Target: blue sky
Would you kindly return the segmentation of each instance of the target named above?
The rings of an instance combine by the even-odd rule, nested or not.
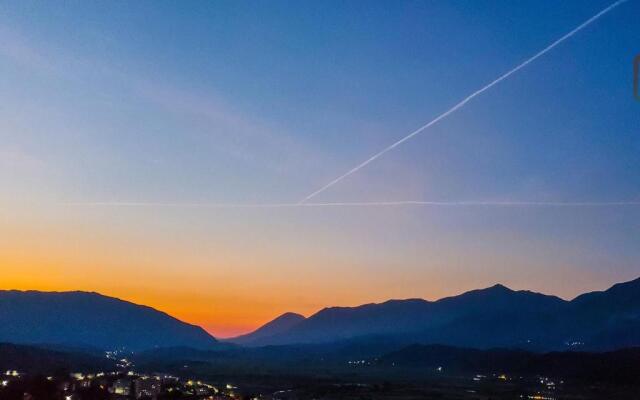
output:
[[[151,252],[176,245],[174,252],[147,263],[170,277],[175,271],[191,270],[192,279],[203,280],[211,270],[225,271],[220,277],[253,276],[265,293],[292,280],[295,284],[319,282],[318,296],[306,298],[303,291],[276,307],[305,303],[304,310],[330,302],[331,276],[346,268],[359,285],[352,292],[345,286],[335,303],[381,300],[387,297],[438,296],[496,281],[569,296],[640,275],[640,207],[437,207],[339,209],[211,210],[196,207],[76,207],[64,203],[77,202],[270,203],[295,202],[381,149],[453,106],[457,102],[551,43],[611,3],[605,1],[447,1],[391,2],[3,2],[0,6],[0,199],[7,233],[24,232],[16,248],[61,232],[79,232],[105,250],[120,240]],[[435,200],[435,201],[640,201],[640,104],[632,97],[632,60],[640,51],[640,1],[629,0],[535,62],[472,101],[465,108],[315,198],[319,201]],[[70,285],[113,291],[113,285],[74,279],[79,264],[90,263],[95,255],[65,263],[65,256],[50,260]],[[109,268],[140,264],[139,256],[112,259]],[[192,256],[223,248],[224,258]],[[161,287],[130,288],[138,296]],[[65,237],[73,243],[79,233],[68,233]],[[68,250],[69,243],[51,244]]]

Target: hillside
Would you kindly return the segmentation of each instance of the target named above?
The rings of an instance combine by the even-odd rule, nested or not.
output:
[[[125,348],[131,350],[141,350],[159,347],[186,346],[197,348],[208,348],[216,345],[217,341],[201,328],[181,321],[155,309],[95,293],[80,292],[0,291],[0,342],[6,342],[26,344],[55,344],[78,345],[106,349]]]
[[[267,340],[275,335],[282,334],[301,322],[305,320],[305,317],[299,314],[288,312],[277,317],[250,333],[225,340],[227,341],[242,345],[252,345]]]
[[[38,347],[5,343],[0,343],[0,371],[15,370],[32,374],[41,373],[54,373],[59,370],[76,371],[95,371],[113,368],[113,362],[104,357],[80,352],[61,351],[46,349]]]
[[[570,347],[577,349],[606,350],[640,345],[640,278],[629,282],[617,284],[605,291],[583,294],[570,302],[556,297],[524,290],[514,291],[500,284],[431,302],[420,299],[392,300],[377,304],[367,304],[355,307],[336,307],[326,308],[278,333],[254,337],[250,345],[280,345],[310,343],[326,343],[375,335],[390,337],[405,343],[443,344],[455,346],[482,348],[501,347],[515,347],[538,351],[560,350]]]

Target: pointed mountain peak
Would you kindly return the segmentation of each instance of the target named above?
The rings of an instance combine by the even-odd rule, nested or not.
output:
[[[485,289],[485,290],[490,291],[496,291],[509,292],[513,292],[513,290],[503,285],[498,283],[490,287]]]
[[[303,315],[291,312],[287,312],[279,316],[263,325],[254,331],[247,334],[227,339],[226,341],[238,344],[249,345],[257,344],[260,340],[279,334],[286,332],[289,329],[307,319]]]
[[[517,292],[501,284],[495,284],[495,285],[482,289],[478,289],[467,292],[462,294],[462,296],[469,294],[472,295],[505,295],[515,293]]]

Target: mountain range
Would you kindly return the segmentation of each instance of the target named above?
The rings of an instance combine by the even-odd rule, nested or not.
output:
[[[582,294],[571,301],[525,290],[515,291],[499,285],[433,301],[418,299],[395,300],[352,307],[332,307],[323,309],[307,318],[295,313],[284,314],[251,333],[227,340],[222,344],[200,327],[186,323],[155,309],[95,293],[77,292],[0,291],[0,342],[55,345],[84,346],[102,350],[121,349],[140,351],[161,348],[185,348],[217,350],[235,345],[250,347],[282,345],[329,345],[336,343],[348,344],[349,348],[369,352],[373,349],[393,350],[412,344],[437,344],[479,349],[500,348],[517,348],[535,351],[572,350],[604,351],[640,345],[640,279],[617,284],[605,291]]]
[[[593,350],[604,350],[640,345],[640,278],[632,281],[617,284],[605,291],[586,293],[570,301],[556,297],[528,291],[515,291],[499,285],[433,301],[419,299],[393,300],[377,304],[367,304],[356,307],[336,307],[326,308],[307,318],[284,319],[280,317],[254,332],[229,341],[240,344],[254,346],[336,342],[341,340],[376,336],[397,342],[430,344],[434,343],[475,348],[514,347],[536,350],[553,350],[571,347]]]

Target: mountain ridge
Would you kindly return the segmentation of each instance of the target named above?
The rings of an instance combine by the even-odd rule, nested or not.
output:
[[[345,340],[356,341],[369,337],[380,337],[395,343],[439,344],[473,348],[515,347],[538,351],[564,350],[568,345],[597,351],[640,345],[640,277],[633,280],[614,284],[606,290],[584,293],[570,300],[527,290],[514,290],[499,284],[431,301],[419,298],[393,299],[351,307],[325,307],[307,318],[297,313],[285,313],[270,321],[253,332],[233,338],[225,339],[225,343],[249,346],[332,343]],[[0,341],[29,344],[78,345],[106,349],[124,347],[135,351],[161,347],[185,347],[212,349],[221,344],[199,326],[184,322],[160,310],[91,291],[0,290]]]
[[[563,349],[566,343],[577,343],[599,349],[617,348],[617,339],[627,345],[640,345],[640,332],[637,336],[627,334],[623,327],[640,327],[640,278],[625,282],[618,283],[605,290],[585,293],[569,300],[528,290],[514,290],[500,284],[481,289],[477,289],[431,301],[417,298],[388,300],[380,303],[369,303],[353,307],[325,307],[284,332],[265,338],[260,338],[249,344],[254,346],[314,343],[325,343],[371,335],[392,336],[403,336],[407,342],[488,348],[505,346],[520,347],[536,350],[546,350]]]
[[[218,341],[199,326],[187,323],[156,309],[117,298],[87,291],[50,292],[33,290],[24,291],[16,290],[0,290],[0,337],[0,341],[22,344],[37,344],[42,343],[79,345],[111,350],[118,348],[126,348],[132,350],[167,346],[184,345],[201,348],[215,346]]]

